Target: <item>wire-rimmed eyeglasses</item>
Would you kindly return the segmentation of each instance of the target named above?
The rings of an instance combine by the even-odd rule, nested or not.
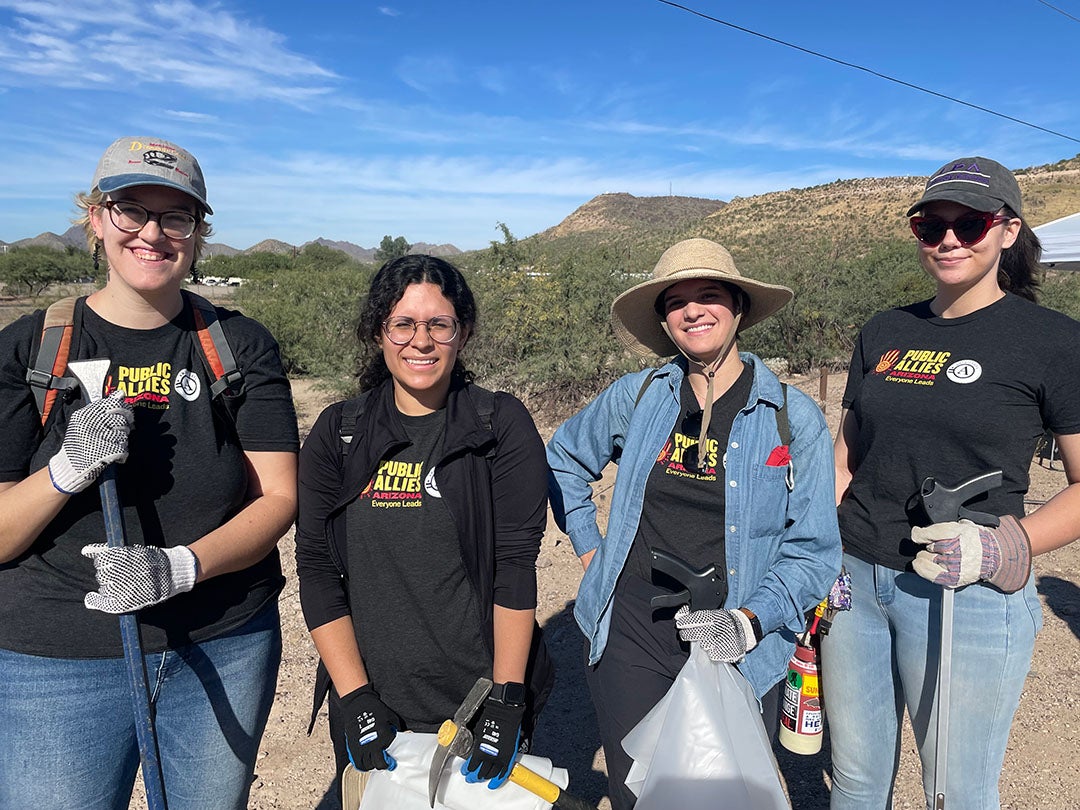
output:
[[[439,344],[447,344],[452,342],[458,334],[459,324],[458,320],[451,316],[442,315],[426,320],[417,320],[404,316],[395,316],[384,321],[382,325],[384,332],[389,340],[396,345],[405,345],[412,341],[419,326],[424,325],[431,339]]]

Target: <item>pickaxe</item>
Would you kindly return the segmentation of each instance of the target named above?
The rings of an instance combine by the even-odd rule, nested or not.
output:
[[[489,678],[479,678],[451,719],[445,721],[438,731],[438,744],[429,769],[428,791],[430,806],[434,808],[437,793],[446,762],[454,755],[466,759],[470,756],[474,738],[467,726],[490,692],[493,684]],[[593,805],[563,792],[561,787],[517,762],[508,779],[553,805],[554,810],[596,810]]]

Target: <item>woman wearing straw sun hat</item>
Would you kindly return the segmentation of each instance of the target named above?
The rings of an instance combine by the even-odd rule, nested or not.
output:
[[[676,356],[660,367],[624,375],[557,430],[547,448],[552,506],[558,526],[568,534],[585,570],[574,611],[586,639],[589,683],[607,759],[610,793],[614,810],[633,807],[634,796],[623,784],[631,762],[619,742],[664,694],[687,659],[690,640],[699,641],[712,659],[736,664],[763,703],[770,736],[775,728],[778,689],[806,613],[828,593],[840,567],[840,544],[834,505],[831,443],[821,411],[805,394],[782,385],[755,355],[737,352],[737,335],[781,309],[793,297],[790,289],[741,276],[726,248],[701,238],[681,241],[662,254],[650,279],[621,294],[612,305],[612,324],[619,341],[636,355]],[[697,569],[713,565],[726,572],[726,595],[720,610],[651,610],[650,598],[672,591],[653,579],[650,551],[661,548]],[[591,486],[614,459],[619,463],[606,534],[600,531]]]

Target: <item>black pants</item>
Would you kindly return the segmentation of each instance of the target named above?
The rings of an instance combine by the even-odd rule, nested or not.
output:
[[[609,793],[612,810],[631,810],[637,798],[624,784],[632,761],[622,748],[621,741],[667,692],[689,656],[688,647],[679,641],[673,620],[668,616],[655,616],[632,598],[620,600],[617,596],[606,648],[600,660],[595,666],[587,666],[589,644],[585,643],[586,679],[595,709],[609,777]],[[777,734],[782,680],[762,697],[763,718],[771,742]]]

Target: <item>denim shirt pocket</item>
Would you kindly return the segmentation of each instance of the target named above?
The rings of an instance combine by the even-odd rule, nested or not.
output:
[[[788,466],[753,465],[752,476],[753,485],[752,496],[753,506],[750,510],[748,523],[751,537],[777,537],[786,530],[789,492],[787,486]]]

